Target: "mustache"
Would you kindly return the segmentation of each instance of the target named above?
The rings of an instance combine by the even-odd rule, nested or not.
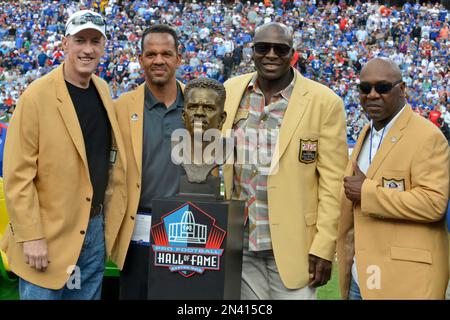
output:
[[[166,71],[167,69],[168,68],[163,65],[157,65],[159,66],[155,66],[151,67],[151,70],[154,71]]]
[[[372,106],[383,107],[385,106],[381,103],[368,102],[366,103],[365,104],[364,102],[363,107]]]
[[[203,124],[207,124],[207,119],[205,118],[195,118],[193,119],[192,119],[191,123],[194,124],[198,123]]]

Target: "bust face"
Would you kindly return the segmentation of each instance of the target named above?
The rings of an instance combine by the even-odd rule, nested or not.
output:
[[[204,88],[194,88],[189,91],[187,98],[186,96],[183,114],[183,119],[187,130],[193,135],[195,127],[200,128],[204,131],[211,129],[216,129],[221,130],[223,124],[226,118],[226,113],[221,109],[218,93],[212,89]]]

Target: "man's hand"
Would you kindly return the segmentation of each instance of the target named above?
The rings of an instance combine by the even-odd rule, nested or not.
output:
[[[361,202],[361,194],[362,186],[366,177],[366,176],[360,169],[355,161],[353,161],[353,166],[354,172],[353,176],[350,176],[344,177],[344,185],[345,193],[347,198],[355,203],[357,203]]]
[[[309,272],[310,278],[309,287],[314,288],[325,285],[329,281],[331,277],[331,271],[332,265],[331,261],[326,260],[321,258],[314,255],[309,254]]]
[[[48,256],[46,240],[44,239],[38,239],[40,240],[27,241],[23,243],[23,249],[25,258],[25,262],[31,267],[36,269],[37,271],[41,271],[43,272],[47,270],[48,264]]]

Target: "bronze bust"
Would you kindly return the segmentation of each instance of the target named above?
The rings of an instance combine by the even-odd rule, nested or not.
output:
[[[192,183],[201,183],[205,182],[208,176],[213,169],[223,162],[223,156],[212,151],[209,155],[205,150],[214,144],[218,145],[220,142],[218,137],[226,118],[226,113],[224,109],[226,94],[224,86],[219,82],[213,79],[205,78],[200,78],[191,81],[187,84],[184,92],[185,100],[183,114],[183,119],[186,128],[189,133],[191,144],[190,156],[185,158],[182,165],[185,170],[188,181]],[[204,137],[212,131],[215,141],[205,141]]]

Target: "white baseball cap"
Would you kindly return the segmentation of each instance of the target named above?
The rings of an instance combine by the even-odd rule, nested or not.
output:
[[[86,29],[93,29],[99,31],[106,39],[106,22],[102,15],[93,11],[89,10],[82,10],[76,12],[70,16],[66,24],[65,29],[65,36],[74,35],[79,32]]]

